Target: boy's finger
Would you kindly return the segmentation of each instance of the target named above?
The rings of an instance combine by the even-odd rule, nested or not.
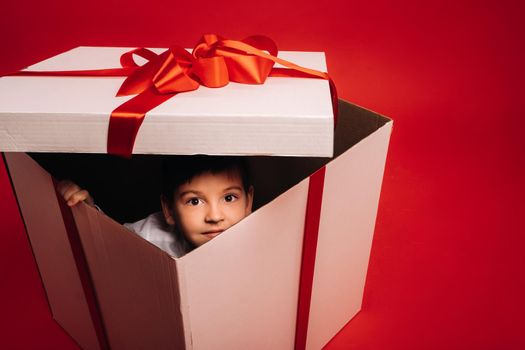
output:
[[[67,201],[67,203],[69,206],[73,206],[82,201],[86,201],[90,199],[90,196],[88,192],[89,191],[83,190],[75,192]]]
[[[74,184],[71,184],[69,187],[65,188],[63,193],[62,195],[65,200],[68,201],[77,193],[81,192],[82,190],[81,188]]]
[[[63,197],[70,196],[75,192],[82,190],[75,183],[69,180],[63,180],[58,183],[56,187],[58,191]]]
[[[56,186],[57,190],[60,194],[60,195],[64,196],[68,189],[70,189],[73,184],[71,181],[67,180],[63,180],[59,182],[58,182]]]

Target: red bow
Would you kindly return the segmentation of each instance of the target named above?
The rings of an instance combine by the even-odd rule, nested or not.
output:
[[[263,84],[273,68],[274,61],[265,57],[253,55],[252,52],[270,51],[270,55],[277,55],[277,49],[274,43],[267,38],[259,36],[252,36],[240,42],[225,40],[213,34],[205,35],[195,47],[192,54],[188,53],[185,49],[177,46],[171,48],[159,55],[143,48],[136,49],[121,55],[121,63],[123,67],[137,68],[122,84],[117,96],[125,95],[138,94],[152,87],[160,94],[168,94],[194,90],[198,88],[201,84],[208,87],[223,87],[230,81],[248,84]],[[133,55],[139,55],[149,61],[140,67],[133,61]]]

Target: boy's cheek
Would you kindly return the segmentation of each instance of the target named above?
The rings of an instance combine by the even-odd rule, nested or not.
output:
[[[209,241],[210,239],[203,236],[199,234],[184,234],[184,235],[188,241],[189,241],[196,247],[200,246]]]
[[[252,204],[250,200],[248,199],[246,199],[244,205],[244,217],[245,217],[252,213]]]

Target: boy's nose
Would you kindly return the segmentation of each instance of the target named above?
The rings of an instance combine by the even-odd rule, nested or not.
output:
[[[205,221],[208,223],[216,223],[220,222],[224,220],[224,216],[221,209],[218,205],[210,205],[207,212],[205,217]]]

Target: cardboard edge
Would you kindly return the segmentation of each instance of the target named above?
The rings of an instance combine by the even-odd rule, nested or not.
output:
[[[185,266],[185,262],[180,258],[172,257],[176,267],[178,281],[179,293],[179,308],[181,315],[183,325],[185,344],[185,350],[189,350],[193,349],[193,343],[191,323],[190,313],[189,309],[190,305],[184,302],[188,300],[186,276]]]

